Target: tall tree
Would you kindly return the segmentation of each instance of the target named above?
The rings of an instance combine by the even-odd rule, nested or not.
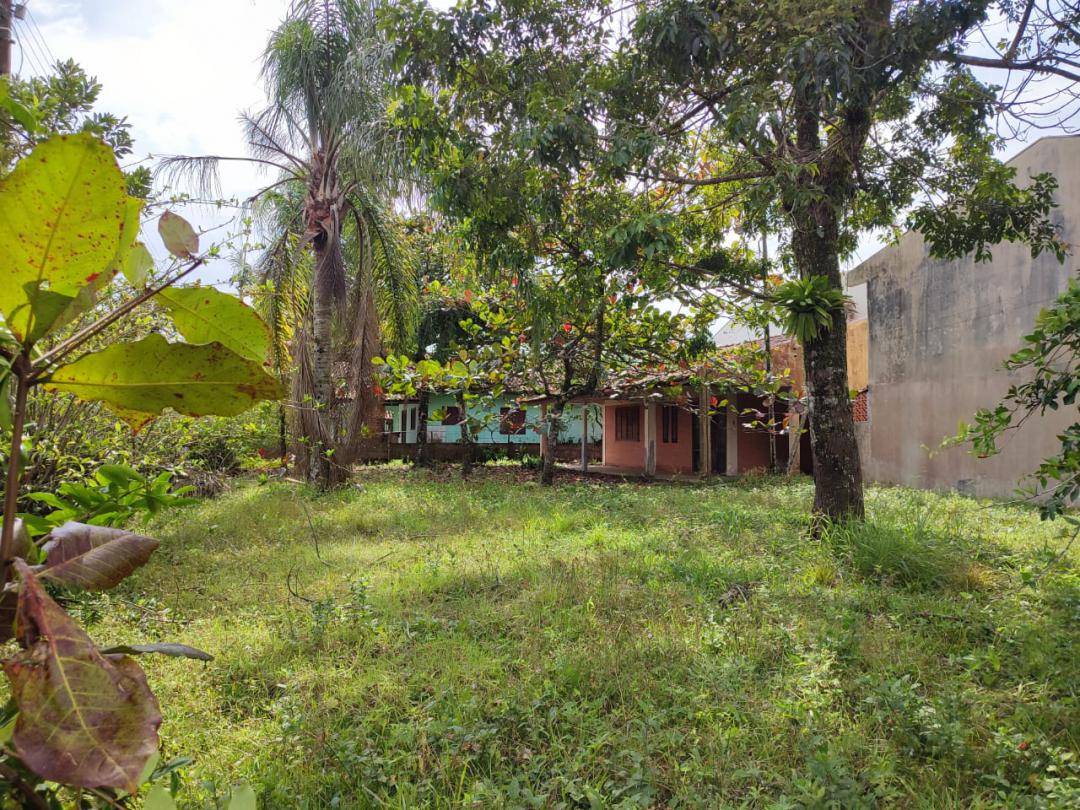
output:
[[[250,153],[249,157],[178,157],[163,162],[165,173],[195,174],[206,188],[216,182],[215,170],[220,160],[247,160],[278,171],[274,181],[253,197],[251,203],[274,191],[277,206],[262,266],[262,278],[272,292],[292,295],[298,251],[309,251],[313,258],[304,323],[296,325],[294,395],[302,439],[301,456],[311,480],[325,486],[339,480],[366,437],[381,426],[381,402],[374,389],[371,359],[380,354],[384,339],[394,350],[406,350],[414,337],[417,299],[415,277],[391,205],[404,190],[407,174],[396,134],[386,123],[386,111],[391,49],[376,23],[382,0],[294,0],[284,21],[271,35],[262,64],[270,104],[261,112],[242,116]]]
[[[1063,0],[872,0],[782,0],[765,4],[751,0],[654,0],[629,5],[605,0],[517,3],[469,0],[440,15],[415,3],[399,13],[407,33],[403,54],[461,82],[498,82],[514,91],[490,109],[489,125],[537,139],[536,159],[550,165],[574,166],[588,163],[614,178],[663,187],[716,188],[749,220],[780,219],[785,253],[822,307],[834,307],[842,286],[841,261],[865,231],[906,222],[922,230],[936,253],[989,255],[989,246],[1006,239],[1027,241],[1034,251],[1064,249],[1047,218],[1054,179],[1040,176],[1022,188],[994,156],[1000,143],[995,122],[1044,126],[1071,119],[1080,100],[1080,7]],[[862,482],[846,377],[846,334],[840,317],[806,341],[804,356],[810,403],[818,514],[839,520],[863,514]],[[452,94],[434,94],[434,103],[452,111],[461,102]]]
[[[118,158],[128,158],[134,147],[127,118],[94,109],[102,90],[102,84],[71,59],[57,62],[48,76],[24,79],[8,76],[0,78],[0,165],[6,171],[31,151],[34,146],[56,133],[90,132],[110,146]],[[124,171],[129,195],[144,198],[150,193],[151,172],[144,164]]]

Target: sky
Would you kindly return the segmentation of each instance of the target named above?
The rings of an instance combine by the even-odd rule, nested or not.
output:
[[[134,161],[152,155],[179,154],[244,155],[244,144],[237,114],[262,105],[264,98],[258,62],[270,31],[286,13],[287,0],[29,0],[27,20],[16,23],[13,69],[25,75],[39,73],[46,58],[73,59],[104,85],[97,109],[128,117],[135,142]],[[222,166],[222,189],[226,197],[250,195],[266,177],[246,163]],[[203,229],[222,225],[231,215],[219,211],[186,209],[180,212]],[[223,259],[210,267],[203,281],[220,281],[231,271]],[[144,238],[156,255],[165,256],[153,228],[144,228]]]
[[[260,57],[270,32],[286,14],[289,0],[27,0],[28,18],[16,24],[13,69],[27,75],[38,73],[52,60],[72,58],[104,85],[97,109],[128,117],[136,143],[135,159],[172,154],[209,154],[242,156],[246,150],[237,116],[243,110],[260,108],[265,98],[259,75]],[[232,163],[221,166],[222,191],[225,196],[243,198],[254,192],[267,177],[250,164]],[[181,212],[204,230],[223,225],[231,216],[220,211],[188,208]],[[849,266],[872,254],[882,245],[878,236],[867,237]],[[222,281],[232,271],[223,259],[205,273],[203,281]],[[166,256],[154,232],[143,234],[155,255]],[[451,0],[435,0],[434,5],[446,8]],[[1024,144],[1011,144],[1006,157]],[[221,230],[206,238],[221,238]]]

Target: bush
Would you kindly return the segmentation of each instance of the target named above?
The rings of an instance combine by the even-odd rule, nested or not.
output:
[[[207,417],[198,420],[174,414],[163,415],[135,434],[127,425],[96,403],[82,402],[70,396],[55,394],[35,394],[30,399],[27,437],[22,448],[26,463],[24,482],[27,491],[56,492],[65,484],[80,485],[92,478],[103,464],[125,465],[152,479],[165,471],[186,482],[195,484],[199,494],[212,494],[220,489],[221,477],[239,472],[245,460],[258,455],[277,454],[277,405],[267,402],[235,418]],[[23,506],[33,511],[32,503]]]
[[[521,467],[526,470],[536,471],[542,469],[542,458],[526,453],[521,457]]]

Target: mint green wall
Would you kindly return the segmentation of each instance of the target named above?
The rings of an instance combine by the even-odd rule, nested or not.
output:
[[[539,405],[526,406],[526,428],[524,433],[516,435],[506,435],[499,433],[499,416],[501,407],[513,407],[513,399],[503,397],[488,413],[492,415],[488,426],[480,431],[477,437],[478,444],[539,444],[540,437],[533,427],[541,418]],[[563,416],[563,428],[560,434],[560,444],[580,442],[582,429],[581,410],[579,406],[568,406]],[[443,425],[429,420],[430,432],[441,434],[443,443],[459,442],[461,437],[460,425]],[[457,405],[453,395],[440,394],[429,397],[429,414]],[[602,437],[602,426],[599,422],[600,408],[592,407],[589,418],[590,438],[599,441]],[[385,409],[393,416],[393,428],[395,432],[401,429],[401,408],[399,404],[388,404]],[[480,415],[472,410],[470,415],[477,419]]]

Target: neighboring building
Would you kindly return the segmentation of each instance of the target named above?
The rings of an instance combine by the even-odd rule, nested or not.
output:
[[[1037,315],[1065,290],[1078,265],[1075,257],[1063,266],[1049,253],[1033,259],[1025,244],[995,245],[991,262],[976,263],[972,257],[955,260],[932,259],[920,234],[910,232],[848,273],[853,290],[864,284],[869,322],[867,424],[859,431],[865,478],[871,481],[962,492],[982,496],[1006,496],[1014,493],[1018,480],[1061,446],[1057,435],[1076,419],[1076,412],[1052,412],[1035,417],[1001,441],[1002,453],[989,459],[975,459],[964,446],[940,450],[941,440],[955,433],[960,422],[970,421],[978,408],[995,406],[1011,385],[1023,378],[1003,371],[1002,362],[1021,346],[1022,336],[1031,331]],[[1064,240],[1075,248],[1080,242],[1080,137],[1063,136],[1040,139],[1012,160],[1019,182],[1032,175],[1048,171],[1058,178],[1057,206],[1052,215]]]
[[[736,380],[715,379],[707,384],[694,381],[702,375],[685,370],[665,371],[646,370],[621,375],[593,394],[571,400],[575,406],[590,406],[603,422],[599,464],[587,467],[589,471],[608,474],[653,476],[657,474],[679,476],[736,475],[767,468],[769,461],[769,431],[749,424],[764,419],[767,406],[761,394],[740,390]],[[788,426],[788,430],[776,438],[778,464],[786,470],[791,462],[798,468],[800,455],[789,448],[788,436],[798,434],[798,412],[787,413],[788,400],[777,399],[774,406],[777,422]],[[531,399],[545,409],[545,397]]]
[[[540,418],[539,404],[519,404],[515,397],[505,396],[498,399],[495,406],[470,414],[487,424],[475,435],[476,443],[482,445],[516,445],[533,446],[538,453],[541,435],[536,431]],[[449,394],[432,394],[428,401],[427,441],[431,444],[458,444],[461,439],[461,417],[455,397]],[[420,403],[415,399],[406,401],[388,400],[385,407],[387,416],[386,432],[393,444],[414,445],[417,441]],[[559,444],[579,444],[582,436],[582,421],[580,409],[570,407],[564,415],[564,425]],[[601,428],[594,421],[590,429],[590,441],[600,442]],[[442,418],[438,421],[431,417],[438,413]]]

